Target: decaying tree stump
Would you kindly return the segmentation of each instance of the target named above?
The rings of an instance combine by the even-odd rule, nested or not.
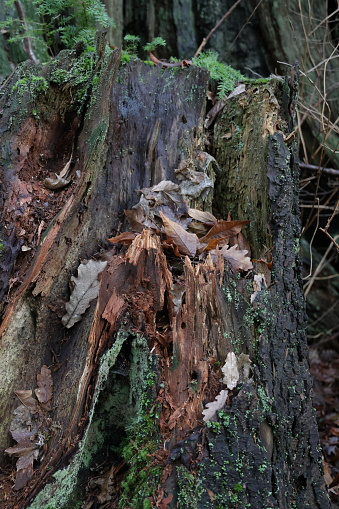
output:
[[[291,123],[286,106],[291,99],[283,82],[252,83],[224,103],[221,112],[204,126],[209,73],[197,68],[170,70],[134,62],[119,69],[119,51],[106,58],[92,61],[87,81],[78,79],[72,70],[81,56],[80,49],[63,53],[45,69],[22,67],[8,81],[2,92],[2,179],[1,200],[3,255],[1,264],[4,301],[1,346],[1,449],[13,446],[13,411],[20,403],[13,391],[35,389],[42,366],[49,366],[53,382],[44,401],[25,405],[31,415],[15,425],[28,428],[30,419],[40,428],[31,440],[37,450],[33,473],[16,466],[23,480],[14,490],[6,490],[5,507],[79,507],[86,501],[86,507],[176,507],[329,508],[323,482],[317,432],[312,405],[299,260],[298,169],[295,140],[289,136]],[[254,270],[236,270],[217,253],[204,258],[175,255],[164,243],[160,233],[148,228],[138,234],[128,248],[112,247],[106,239],[129,228],[123,213],[138,203],[141,189],[147,188],[142,195],[155,203],[153,186],[165,180],[186,186],[176,170],[190,169],[206,183],[203,193],[183,192],[190,207],[212,211],[220,218],[251,222],[244,232],[252,252]],[[101,262],[98,295],[78,322],[61,321],[70,297],[69,281],[89,259]],[[43,85],[45,90],[28,89],[19,102],[12,95],[29,72],[28,82]],[[51,189],[51,181],[69,180],[67,184]],[[4,472],[15,463],[4,454]]]

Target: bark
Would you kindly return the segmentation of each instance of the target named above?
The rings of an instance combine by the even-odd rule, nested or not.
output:
[[[2,215],[4,250],[3,291],[8,293],[1,329],[1,449],[8,447],[12,411],[18,404],[13,399],[13,390],[34,388],[42,365],[51,366],[54,388],[52,408],[44,422],[48,437],[33,476],[17,494],[6,490],[6,507],[79,507],[82,502],[114,507],[282,507],[330,507],[324,488],[311,393],[299,259],[298,167],[295,141],[284,138],[294,126],[284,105],[295,98],[281,81],[249,85],[246,92],[229,100],[208,132],[204,127],[208,73],[198,68],[167,70],[135,62],[118,70],[119,52],[114,52],[107,61],[99,51],[81,103],[73,104],[80,82],[58,85],[52,80],[54,69],[71,69],[79,55],[67,51],[42,71],[49,85],[45,96],[32,96],[30,90],[22,100],[23,117],[14,114],[20,105],[9,95],[27,70],[27,66],[12,77],[3,96]],[[214,211],[221,216],[252,221],[246,235],[256,260],[254,271],[247,274],[232,271],[219,257],[202,261],[165,256],[159,236],[146,231],[137,236],[128,249],[110,248],[106,238],[126,227],[123,212],[139,201],[138,189],[152,186],[162,180],[176,181],[175,169],[184,163],[199,168],[199,161],[211,153],[216,161],[207,171],[215,174]],[[99,295],[77,324],[67,330],[59,319],[69,295],[68,283],[82,259],[97,258],[108,262],[101,275]],[[225,389],[221,369],[232,352],[237,360],[236,382],[228,388],[227,399],[208,425],[203,423],[203,408]],[[46,192],[43,179],[54,170],[59,172],[71,158],[73,182],[58,191]],[[254,295],[254,274],[265,274],[266,282]],[[272,253],[272,273],[265,262]],[[172,294],[181,287],[179,300]],[[22,244],[32,251],[21,251]]]
[[[281,6],[279,2],[253,0],[249,2],[242,2],[225,21],[213,35],[204,50],[213,49],[219,53],[220,60],[238,69],[247,76],[253,77],[274,74],[286,75],[295,61],[299,60],[303,74],[300,89],[300,122],[303,127],[304,158],[312,160],[316,164],[337,168],[339,164],[338,155],[338,134],[335,123],[338,116],[338,97],[337,46],[338,42],[337,29],[337,15],[330,2],[317,2],[313,4],[303,1],[289,0]],[[167,41],[167,47],[159,50],[159,56],[166,58],[177,56],[183,59],[192,57],[199,45],[233,4],[233,0],[218,2],[214,0],[195,1],[189,0],[168,2],[165,9],[162,2],[135,2],[131,0],[125,3],[125,32],[141,36],[143,44],[159,35]]]

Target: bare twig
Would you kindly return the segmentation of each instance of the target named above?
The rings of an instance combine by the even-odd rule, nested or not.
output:
[[[330,244],[327,249],[321,260],[317,266],[313,274],[304,286],[305,292],[305,298],[306,298],[311,289],[316,278],[321,272],[323,269],[327,261],[327,257],[329,252],[330,252],[332,245]],[[330,237],[332,241],[337,247],[339,250],[339,247],[335,240],[326,232],[320,228],[319,229],[323,231]],[[335,238],[336,240],[339,236],[336,236]],[[310,248],[311,250],[311,245]]]
[[[304,163],[300,162],[299,165],[301,168],[319,171],[332,175],[339,176],[339,169],[327,168],[315,165]]]
[[[326,229],[320,228],[318,229],[320,230],[326,234],[327,236],[335,246],[338,252],[339,252],[339,245],[335,240],[328,232]],[[330,246],[331,248],[331,245]]]
[[[336,203],[336,205],[330,218],[329,218],[325,227],[326,232],[327,231],[332,221],[334,216],[339,213],[339,199]]]
[[[225,14],[219,21],[215,26],[203,40],[200,45],[195,54],[194,57],[195,58],[200,54],[202,49],[207,43],[213,34],[219,27],[229,16],[242,0],[237,0],[234,4]]]
[[[36,57],[33,50],[31,39],[28,35],[25,35],[23,41],[23,48],[28,57],[36,64],[40,63],[38,59]],[[14,2],[18,15],[19,18],[23,23],[25,34],[28,34],[28,27],[27,23],[23,6],[20,0],[15,0]]]

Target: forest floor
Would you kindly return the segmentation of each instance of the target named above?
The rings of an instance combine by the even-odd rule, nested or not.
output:
[[[335,335],[325,336],[316,344],[313,344],[310,349],[310,355],[311,373],[314,379],[314,403],[316,410],[321,445],[323,453],[323,461],[325,482],[328,488],[330,497],[334,507],[339,507],[339,351],[339,347],[333,349],[333,343],[338,340],[338,331]]]

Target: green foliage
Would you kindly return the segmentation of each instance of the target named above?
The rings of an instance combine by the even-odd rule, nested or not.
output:
[[[137,58],[138,44],[139,46],[140,38],[136,36],[130,34],[126,34],[124,37],[125,47],[122,52],[121,59],[122,64],[128,63],[132,60],[136,60]]]
[[[197,509],[201,497],[205,491],[202,485],[202,481],[196,477],[183,466],[179,466],[175,469],[177,470],[178,486],[178,503],[177,507],[180,509]]]
[[[98,83],[98,76],[93,77],[93,73],[95,58],[94,53],[87,52],[82,54],[77,58],[72,61],[72,66],[67,69],[61,68],[57,57],[51,64],[51,70],[49,76],[50,82],[55,83],[63,87],[71,88],[73,98],[78,105],[81,105],[90,89],[94,90]]]
[[[218,53],[212,50],[210,50],[205,53],[202,53],[197,57],[193,59],[192,64],[199,67],[207,69],[210,73],[211,78],[218,82],[218,97],[221,99],[230,93],[234,88],[237,81],[244,79],[243,75],[238,71],[229,66],[218,61]]]
[[[80,40],[84,41],[88,50],[94,50],[94,39],[98,25],[102,28],[107,28],[114,25],[113,21],[108,15],[103,4],[100,0],[31,0],[38,18],[32,19],[26,14],[26,23],[19,19],[7,17],[5,21],[0,24],[0,28],[8,30],[11,35],[7,42],[13,43],[22,40],[23,37],[30,37],[34,45],[38,44],[47,46],[46,47],[53,56],[57,50],[71,48]],[[9,0],[7,4],[13,4],[15,0]]]
[[[130,54],[136,54],[138,49],[138,46],[140,42],[140,37],[129,34],[126,34],[124,37],[125,47],[125,51]]]
[[[153,52],[157,47],[162,46],[166,46],[166,42],[163,38],[159,37],[155,37],[151,42],[146,44],[143,48],[146,52]]]
[[[21,102],[23,97],[27,92],[34,101],[37,95],[45,93],[48,89],[48,84],[45,78],[41,76],[36,76],[29,72],[26,72],[22,78],[18,79],[12,88],[12,92],[15,93],[19,104]]]

